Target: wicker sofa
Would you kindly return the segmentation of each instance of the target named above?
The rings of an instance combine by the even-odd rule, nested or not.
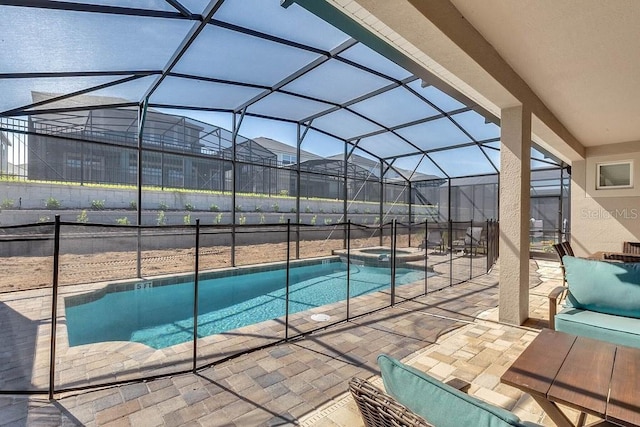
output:
[[[566,286],[554,289],[549,296],[550,302],[550,328],[563,332],[587,337],[622,345],[640,348],[640,263],[608,262],[564,256],[562,262],[564,266]],[[564,298],[564,306],[561,311],[557,312],[558,305]]]
[[[350,389],[367,427],[410,426],[458,427],[463,426],[492,427],[513,427],[538,426],[537,424],[522,422],[517,416],[506,410],[492,405],[467,394],[458,388],[466,383],[460,382],[451,385],[440,381],[397,360],[386,355],[379,355],[378,362],[386,392],[382,392],[365,381],[355,378],[350,381]]]

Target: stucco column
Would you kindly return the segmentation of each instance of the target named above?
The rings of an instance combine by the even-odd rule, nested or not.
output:
[[[499,321],[520,326],[529,316],[529,255],[530,179],[531,121],[531,113],[522,106],[518,106],[501,110],[500,208],[500,226],[499,249],[500,253],[499,302]]]

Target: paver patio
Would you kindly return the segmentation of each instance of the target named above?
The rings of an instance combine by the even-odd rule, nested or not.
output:
[[[384,351],[443,380],[455,376],[471,382],[471,394],[513,411],[524,419],[552,425],[533,401],[517,390],[499,383],[499,377],[546,323],[547,291],[561,282],[557,262],[532,261],[530,307],[531,321],[521,328],[497,323],[497,267],[488,274],[459,285],[449,287],[361,318],[322,330],[306,337],[244,355],[198,372],[64,396],[50,403],[45,397],[0,396],[0,425],[142,425],[247,426],[262,425],[351,426],[361,425],[360,417],[346,390],[348,379],[355,375],[368,379],[377,375],[376,356]]]

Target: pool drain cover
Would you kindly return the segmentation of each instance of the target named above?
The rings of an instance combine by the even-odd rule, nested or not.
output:
[[[326,314],[313,314],[312,316],[311,314],[311,319],[315,321],[322,322],[328,321],[330,318],[330,316]]]

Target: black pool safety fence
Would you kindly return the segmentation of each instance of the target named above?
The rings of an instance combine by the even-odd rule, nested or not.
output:
[[[401,223],[395,220],[384,224],[365,225],[348,222],[311,224],[292,223],[290,219],[272,224],[205,224],[187,217],[183,226],[139,226],[63,222],[57,215],[55,221],[0,228],[0,254],[5,270],[0,280],[0,338],[4,348],[0,355],[0,394],[47,394],[51,400],[58,394],[152,379],[200,370],[249,352],[269,347],[450,287],[487,273],[498,257],[498,221],[480,221]],[[127,307],[113,307],[102,314],[115,325],[138,322],[140,334],[158,334],[160,340],[181,336],[187,338],[168,346],[151,346],[136,338],[114,338],[92,344],[72,344],[68,314],[70,307],[131,291],[123,297]],[[337,266],[330,286],[340,296],[321,306],[305,305],[293,290],[307,285],[304,267],[328,264]],[[247,295],[252,296],[240,311],[250,317],[267,310],[266,300],[283,305],[285,311],[252,325],[245,323],[228,330],[216,330],[217,322],[226,321],[239,310],[232,304]],[[249,273],[275,271],[274,288],[263,295],[253,295]],[[152,305],[151,292],[168,291],[168,285],[175,285],[180,297],[165,299],[162,306]],[[380,286],[372,291],[362,291],[364,270],[383,278]],[[212,282],[225,292],[224,303],[211,296]],[[163,311],[180,312],[180,316],[158,324]],[[329,279],[321,277],[312,286],[328,286]],[[212,306],[220,308],[220,314],[209,312]],[[116,308],[126,311],[127,316],[118,316]],[[94,323],[101,313],[91,311]]]

